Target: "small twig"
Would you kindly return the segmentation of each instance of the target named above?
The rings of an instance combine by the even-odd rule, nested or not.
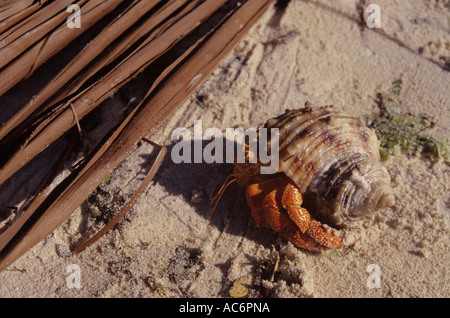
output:
[[[15,267],[11,269],[7,269],[7,270],[12,271],[23,273],[25,273],[28,271],[25,269],[20,269],[16,267]]]
[[[141,139],[154,147],[158,149],[162,149],[164,147],[162,146],[161,146],[148,139],[145,137]]]
[[[81,139],[82,137],[82,132],[80,124],[75,110],[73,106],[73,103],[70,103],[70,106],[74,116],[78,130],[78,132],[80,136]]]
[[[278,269],[280,258],[279,254],[276,250],[275,252],[275,256],[276,256],[274,267],[271,275],[269,279],[269,282],[273,282],[275,275]],[[266,288],[265,293],[265,297],[267,297],[269,292],[269,289]]]
[[[160,149],[156,158],[146,177],[137,190],[126,204],[118,214],[113,217],[111,221],[106,224],[102,229],[84,243],[76,248],[74,251],[75,254],[78,254],[84,251],[85,249],[93,244],[105,234],[121,220],[130,209],[134,206],[141,196],[156,173],[158,169],[161,165],[167,152],[167,148],[164,146],[160,146],[145,138],[144,137],[144,141],[145,141],[159,148]]]
[[[273,282],[276,271],[277,273],[280,258],[279,254],[276,250],[275,252],[276,258],[273,271],[270,277],[269,281],[272,282]]]

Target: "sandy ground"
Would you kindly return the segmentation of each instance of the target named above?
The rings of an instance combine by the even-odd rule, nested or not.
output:
[[[208,233],[209,202],[232,169],[231,164],[213,164],[201,168],[201,164],[174,164],[169,155],[139,202],[123,221],[94,245],[78,256],[69,251],[88,235],[93,222],[86,202],[63,225],[1,274],[1,292],[3,297],[229,297],[233,284],[243,277],[250,289],[247,296],[291,297],[449,297],[449,204],[449,166],[442,162],[433,164],[426,160],[397,153],[386,162],[396,199],[395,206],[379,212],[369,220],[358,242],[352,248],[314,253],[298,249],[269,229],[258,227],[251,217],[242,189],[235,186],[228,188],[215,212]],[[376,1],[381,9],[381,28],[375,31],[361,26],[356,1],[300,1],[292,0],[286,10],[271,8],[213,74],[198,90],[152,138],[157,143],[171,145],[170,135],[176,127],[192,128],[195,119],[203,119],[203,128],[255,127],[288,108],[300,107],[308,100],[316,105],[333,104],[358,116],[376,111],[375,97],[377,93],[387,91],[395,80],[402,79],[401,98],[406,112],[430,115],[438,121],[433,133],[449,143],[450,87],[450,1]],[[115,171],[107,188],[112,196],[127,198],[151,161],[153,148],[144,144]],[[80,288],[70,288],[71,265],[78,265],[80,270]],[[271,280],[277,252],[280,258],[277,270]]]

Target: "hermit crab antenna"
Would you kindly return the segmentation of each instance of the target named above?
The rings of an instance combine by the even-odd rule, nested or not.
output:
[[[223,191],[225,191],[225,188],[230,184],[227,184],[230,177],[234,177],[238,174],[235,173],[231,173],[233,174],[228,175],[224,182],[222,186],[219,190],[218,192],[211,201],[210,204],[213,204],[213,202],[222,196]],[[254,157],[254,153],[253,152],[249,150],[249,146],[246,144],[244,144],[244,149],[246,156],[246,161],[248,158],[252,158]],[[239,175],[241,175],[245,174],[248,169],[247,168]],[[207,151],[203,149],[204,148],[201,148],[205,151]],[[233,158],[236,159],[236,158],[237,157]],[[217,206],[217,201],[216,204]]]
[[[224,183],[218,193],[212,200],[210,203],[211,204],[215,201],[216,201],[214,206],[211,212],[208,222],[208,230],[211,236],[210,226],[213,214],[221,198],[227,187],[231,184],[237,180],[235,178],[228,182],[226,181],[233,175],[229,175]]]
[[[216,195],[213,198],[210,202],[210,205],[214,203],[213,202],[217,200],[220,195],[221,197],[221,193],[223,193],[228,185],[227,185],[229,178],[234,177],[234,174],[229,174],[231,175],[228,175],[223,184]],[[216,204],[217,206],[217,201]]]
[[[243,171],[238,174],[237,173],[233,173],[227,176],[227,177],[218,192],[212,199],[210,202],[210,205],[214,204],[214,206],[211,212],[208,223],[208,230],[211,236],[210,226],[214,212],[221,198],[228,186],[229,186],[234,182],[236,182],[238,177],[244,175],[250,170],[247,166]],[[244,143],[243,149],[244,147],[246,161],[254,157],[254,152],[250,151],[248,145]],[[233,179],[229,181],[230,178],[234,178]]]

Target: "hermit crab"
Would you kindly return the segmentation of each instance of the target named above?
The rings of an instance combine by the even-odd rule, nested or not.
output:
[[[334,106],[313,107],[308,101],[302,109],[288,110],[283,114],[267,121],[264,128],[278,128],[279,164],[277,173],[270,175],[259,174],[261,163],[235,163],[232,176],[238,184],[246,189],[246,199],[256,223],[263,226],[269,226],[274,230],[281,233],[287,240],[299,247],[313,250],[342,248],[354,244],[343,240],[342,229],[347,228],[356,220],[361,219],[364,215],[393,205],[395,201],[390,182],[390,176],[380,160],[379,151],[379,143],[374,132],[365,126],[360,119],[340,111]],[[253,152],[249,151],[247,146],[247,156],[254,156]]]

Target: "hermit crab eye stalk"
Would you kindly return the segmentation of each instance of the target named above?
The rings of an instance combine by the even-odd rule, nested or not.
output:
[[[247,163],[256,162],[257,160],[254,150],[255,149],[251,149],[250,145],[246,143],[245,143],[243,144],[242,145],[242,150],[244,154],[245,162]]]

